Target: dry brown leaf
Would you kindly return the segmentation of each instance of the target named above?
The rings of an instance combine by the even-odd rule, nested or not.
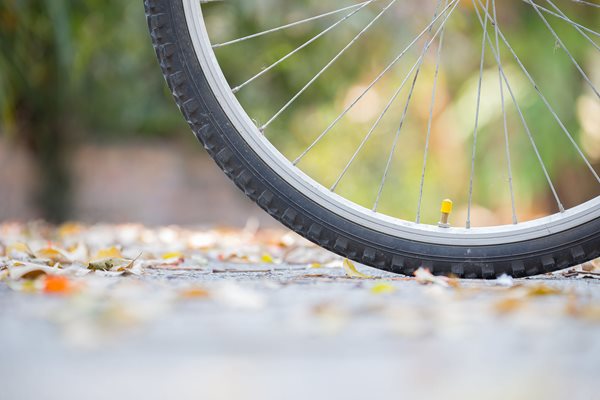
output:
[[[460,283],[458,279],[454,278],[450,278],[445,276],[436,276],[431,273],[429,269],[423,268],[418,268],[414,273],[415,278],[419,283],[424,284],[435,284],[444,287],[459,287]]]
[[[587,262],[583,264],[582,263],[581,267],[583,271],[590,272],[594,271],[595,267],[591,262]]]

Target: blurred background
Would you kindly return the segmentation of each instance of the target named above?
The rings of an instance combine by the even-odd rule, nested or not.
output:
[[[148,34],[142,2],[39,0],[24,1],[8,0],[0,3],[0,220],[23,220],[42,218],[55,222],[71,220],[119,222],[136,221],[152,224],[194,224],[203,223],[244,224],[249,216],[255,215],[270,223],[222,174],[197,143],[179,112],[162,77]]]
[[[271,220],[242,196],[204,153],[179,113],[162,78],[150,41],[141,2],[82,0],[73,3],[65,0],[4,0],[0,5],[0,220],[46,219],[55,222],[70,220],[119,222],[136,221],[152,224],[243,224],[252,215],[271,225]],[[441,198],[454,198],[461,219],[468,187],[474,101],[477,85],[481,30],[469,1],[463,1],[448,23],[442,70],[435,105],[430,154],[423,203],[424,222],[435,222]],[[357,42],[353,51],[271,126],[265,135],[289,158],[295,158],[407,43],[389,37],[412,38],[431,18],[436,1],[401,6],[369,33],[370,39]],[[529,4],[517,0],[498,3],[499,20],[512,45],[536,78],[596,170],[600,165],[600,104]],[[503,49],[504,65],[556,188],[566,206],[574,205],[598,195],[597,185],[508,53]],[[497,69],[488,49],[484,78],[480,140],[476,162],[474,206],[481,225],[510,222],[511,206],[507,183]],[[399,147],[381,203],[381,211],[413,221],[416,208],[435,59],[435,44],[427,55]],[[379,11],[375,6],[350,21],[347,28],[314,43],[307,55],[287,63],[239,93],[239,99],[256,121],[264,122]],[[422,48],[421,41],[400,64],[343,122],[298,165],[326,187],[331,185]],[[343,6],[349,2],[295,1],[276,8],[271,0],[218,2],[205,7],[209,31],[214,43],[231,39]],[[331,19],[215,51],[231,84],[240,83],[333,23]],[[556,212],[556,205],[514,109],[508,113],[518,215],[521,220]],[[339,186],[339,193],[370,208],[406,94],[402,91],[398,101]],[[600,54],[569,25],[555,19],[552,25],[595,84],[600,82]],[[599,14],[572,2],[560,1],[561,10],[592,30],[600,28]]]

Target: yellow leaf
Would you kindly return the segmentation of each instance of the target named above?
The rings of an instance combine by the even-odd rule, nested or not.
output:
[[[92,261],[96,261],[108,258],[123,258],[123,257],[121,252],[117,247],[113,246],[111,247],[98,250],[92,259]]]
[[[38,290],[37,283],[33,280],[25,280],[22,284],[20,289],[21,291],[29,293],[33,293],[37,291]]]
[[[538,285],[531,286],[527,288],[527,294],[530,296],[534,297],[538,296],[557,295],[563,293],[559,289],[542,284],[538,284]]]
[[[318,263],[311,263],[309,266],[309,268],[314,269],[322,268],[322,264]]]
[[[273,263],[274,261],[273,257],[269,254],[268,253],[264,253],[261,258],[261,261],[265,263]]]
[[[166,252],[168,253],[164,253],[162,256],[163,259],[183,259],[186,257],[180,252]]]
[[[5,252],[6,256],[12,258],[22,258],[24,257],[35,258],[35,255],[28,245],[24,243],[16,242],[7,246]]]
[[[64,223],[58,228],[58,232],[61,237],[63,237],[80,233],[82,229],[82,226],[76,223]]]
[[[36,258],[48,259],[54,262],[67,262],[71,261],[71,258],[67,251],[56,247],[48,246],[48,247],[41,249],[36,252]]]
[[[75,245],[67,249],[70,260],[73,261],[85,262],[88,258],[88,249],[83,243],[79,242]]]
[[[353,278],[357,278],[368,279],[373,277],[362,273],[357,270],[355,266],[350,260],[346,259],[344,259],[342,263],[345,272],[348,277]]]
[[[385,282],[380,282],[371,287],[371,292],[374,294],[386,294],[391,293],[395,291],[395,287],[389,283]]]

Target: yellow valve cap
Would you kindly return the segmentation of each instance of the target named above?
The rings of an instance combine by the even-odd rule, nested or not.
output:
[[[441,213],[448,214],[452,213],[453,203],[450,199],[446,199],[442,201],[441,208]]]

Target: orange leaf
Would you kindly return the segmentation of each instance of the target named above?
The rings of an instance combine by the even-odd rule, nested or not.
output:
[[[44,284],[44,293],[51,293],[64,294],[69,293],[72,289],[72,285],[70,281],[67,277],[63,276],[50,275],[45,278]]]
[[[194,288],[189,288],[181,292],[181,296],[184,298],[205,298],[209,296],[210,294],[208,290],[201,288],[198,287]]]

